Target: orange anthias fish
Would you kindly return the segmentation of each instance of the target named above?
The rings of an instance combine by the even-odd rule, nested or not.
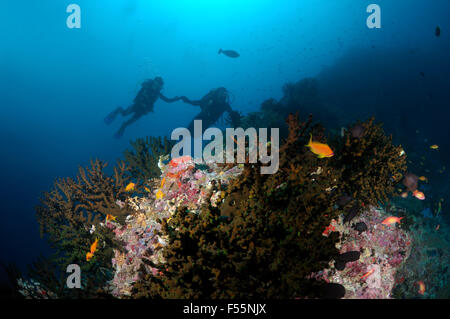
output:
[[[420,176],[419,179],[421,181],[429,182],[428,181],[428,179],[424,176]]]
[[[431,144],[430,149],[436,150],[439,149],[439,146],[435,144],[436,145],[432,145]]]
[[[403,192],[403,194],[402,192],[400,196],[403,198],[407,198],[408,196],[408,192]]]
[[[97,249],[98,242],[98,238],[96,238],[96,240],[92,244],[90,248],[90,253],[89,251],[86,255],[86,261],[90,261],[92,258],[94,254]]]
[[[422,296],[425,293],[426,287],[423,281],[418,281],[417,284],[419,285],[419,289],[418,294],[419,292]]]
[[[362,276],[361,279],[362,280],[366,278],[372,274],[375,270],[374,268],[372,269]]]
[[[388,217],[384,220],[383,220],[382,224],[385,225],[389,225],[397,223],[400,223],[401,219],[405,218],[403,217],[399,217],[391,216],[389,217]]]
[[[128,191],[126,192],[133,190],[135,187],[136,186],[135,183],[132,182],[130,183],[126,186],[125,191]]]
[[[116,221],[116,218],[118,217],[108,214],[107,213],[106,220],[107,221],[112,221],[110,220],[115,221]]]
[[[156,199],[161,199],[166,195],[160,190],[162,189],[159,189],[156,194]]]
[[[318,158],[323,158],[335,156],[331,148],[326,144],[325,144],[318,142],[313,142],[312,139],[312,133],[308,144],[306,146],[310,148],[310,149],[314,154],[318,155]]]
[[[420,200],[425,200],[425,196],[424,193],[418,190],[416,190],[413,192],[413,196]]]

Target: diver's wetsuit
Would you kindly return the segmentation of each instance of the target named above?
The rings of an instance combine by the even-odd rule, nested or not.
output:
[[[194,125],[194,120],[202,120],[202,127],[205,129],[209,127],[217,121],[221,117],[223,113],[228,112],[231,118],[231,121],[234,126],[238,125],[240,117],[239,113],[232,110],[229,104],[228,99],[227,91],[223,88],[218,88],[220,89],[212,90],[200,100],[193,101],[184,96],[180,98],[186,103],[197,106],[200,106],[201,112],[194,117],[190,123],[188,127],[189,131],[193,133]]]
[[[119,107],[114,111],[109,114],[105,119],[105,123],[109,124],[112,123],[118,114],[125,116],[133,114],[131,118],[124,122],[118,131],[116,132],[115,137],[119,138],[123,135],[125,128],[133,123],[143,116],[153,111],[154,104],[158,98],[160,98],[167,103],[171,103],[179,100],[179,97],[171,98],[167,98],[160,92],[163,86],[162,78],[158,77],[153,80],[148,80],[142,83],[142,87],[135,98],[132,105],[125,109]]]

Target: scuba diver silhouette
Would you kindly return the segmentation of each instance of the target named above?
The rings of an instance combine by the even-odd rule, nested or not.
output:
[[[167,103],[171,103],[179,100],[181,97],[167,98],[161,93],[164,83],[162,77],[154,77],[156,78],[144,81],[140,90],[134,100],[132,105],[125,109],[119,107],[108,115],[104,120],[106,124],[111,124],[118,115],[126,116],[132,114],[132,117],[123,123],[119,130],[114,135],[115,138],[120,138],[123,134],[126,128],[143,116],[153,111],[155,102],[160,98]]]
[[[180,97],[184,102],[196,106],[200,106],[201,112],[194,117],[190,123],[188,128],[190,132],[193,132],[194,124],[194,120],[202,120],[202,124],[205,129],[209,127],[217,121],[221,117],[223,113],[227,112],[231,118],[231,122],[235,127],[239,125],[240,119],[241,117],[239,112],[232,110],[230,103],[230,92],[223,87],[212,90],[202,98],[199,100],[192,101],[185,96]]]

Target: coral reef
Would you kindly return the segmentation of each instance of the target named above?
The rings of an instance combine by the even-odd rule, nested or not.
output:
[[[333,163],[339,167],[344,167],[343,174],[343,178],[345,182],[343,191],[361,203],[377,206],[382,203],[388,201],[391,196],[397,193],[395,187],[401,180],[406,170],[406,157],[401,146],[396,146],[392,144],[392,137],[386,136],[380,124],[374,124],[374,117],[364,122],[351,125],[344,133],[343,138],[337,138],[336,142],[331,145],[335,147],[336,158]]]
[[[160,173],[158,166],[159,156],[169,154],[174,143],[166,137],[163,138],[159,137],[147,137],[145,138],[140,138],[131,143],[133,149],[124,151],[125,160],[128,168],[132,176],[141,181],[146,181],[152,178],[159,177]]]
[[[387,215],[383,210],[368,206],[355,220],[366,224],[368,229],[363,234],[343,223],[342,217],[336,224],[336,231],[339,232],[340,241],[337,245],[340,251],[340,256],[351,253],[352,257],[357,251],[358,259],[347,262],[344,268],[339,268],[330,263],[330,267],[314,274],[315,278],[324,280],[328,282],[340,284],[345,287],[345,294],[344,299],[384,299],[393,297],[392,290],[396,282],[395,278],[397,270],[406,262],[411,252],[411,235],[395,225],[387,226],[380,224]]]
[[[123,162],[119,162],[115,168],[112,177],[103,172],[107,164],[98,160],[91,161],[91,168],[79,168],[79,173],[76,179],[69,178],[61,179],[55,182],[54,189],[50,192],[45,193],[40,205],[36,207],[37,218],[41,228],[41,236],[46,235],[51,245],[56,251],[52,261],[63,272],[69,264],[78,264],[86,275],[85,285],[100,286],[110,275],[111,261],[113,253],[112,248],[116,245],[113,233],[105,226],[103,222],[108,214],[116,217],[118,222],[123,222],[131,211],[129,207],[120,207],[117,202],[125,199],[130,194],[125,189],[130,178]],[[99,248],[92,261],[86,263],[86,253],[96,237],[100,239]]]
[[[58,297],[55,293],[42,287],[41,284],[33,279],[30,279],[29,281],[22,279],[18,279],[18,288],[19,293],[23,295],[26,299],[57,299]]]
[[[208,215],[200,213],[203,206],[208,205],[215,207],[223,198],[223,188],[228,184],[230,180],[241,174],[242,169],[237,166],[228,169],[224,166],[219,166],[214,163],[209,163],[208,167],[196,166],[192,160],[177,163],[176,159],[162,166],[161,182],[155,190],[144,197],[129,198],[128,201],[134,210],[133,214],[129,215],[124,226],[117,225],[113,230],[117,240],[124,243],[123,251],[115,250],[115,255],[112,262],[115,270],[114,278],[109,284],[108,290],[116,297],[122,297],[131,296],[133,285],[137,281],[137,287],[148,284],[147,280],[141,281],[144,276],[155,278],[166,278],[170,272],[175,272],[176,265],[173,261],[166,264],[167,256],[163,249],[167,244],[169,235],[162,232],[162,227],[173,236],[180,238],[187,235],[180,229],[175,230],[175,225],[180,217],[176,212],[182,207],[180,214],[185,213],[183,223],[188,225],[191,218],[196,219],[200,214],[204,219]],[[172,291],[161,292],[151,297],[173,297]],[[140,289],[135,297],[148,296],[146,291]]]
[[[410,219],[406,217],[400,227],[380,225],[386,213],[377,208],[400,191],[395,189],[406,173],[406,156],[401,146],[396,146],[373,119],[352,124],[338,136],[327,137],[323,126],[312,122],[312,116],[303,122],[289,112],[307,107],[321,106],[314,79],[305,80],[284,86],[284,97],[278,102],[272,99],[264,101],[260,111],[243,116],[235,112],[242,127],[281,127],[281,136],[285,139],[279,149],[279,171],[274,174],[260,174],[261,164],[217,164],[207,159],[204,165],[195,164],[189,156],[167,160],[173,143],[166,139],[150,137],[132,142],[133,150],[125,150],[126,165],[120,162],[110,177],[104,171],[106,164],[100,161],[91,162],[91,168],[81,169],[76,179],[58,179],[53,190],[45,195],[36,211],[42,234],[46,234],[57,253],[52,263],[40,262],[35,264],[32,273],[33,282],[23,280],[19,282],[23,296],[43,298],[42,292],[63,298],[81,297],[160,298],[391,298],[396,272],[403,266],[411,251],[411,236],[407,233]],[[68,291],[56,276],[69,263],[78,263],[85,274],[81,290]],[[328,144],[334,153],[332,157],[320,158],[306,147],[311,135],[315,142]],[[88,260],[85,255],[96,238],[99,246]],[[59,270],[51,270],[56,264]]]
[[[340,171],[329,166],[330,159],[319,159],[305,148],[310,130],[318,139],[323,138],[321,130],[311,128],[311,121],[299,123],[296,116],[288,116],[289,136],[280,149],[280,170],[274,175],[261,175],[258,165],[245,165],[243,173],[231,181],[223,194],[223,201],[217,208],[211,203],[203,206],[200,214],[191,213],[187,207],[177,209],[169,223],[164,224],[163,230],[168,239],[163,255],[167,262],[158,269],[165,275],[157,277],[148,272],[143,280],[135,284],[133,297],[210,298],[291,298],[318,294],[320,283],[307,277],[312,271],[322,269],[338,252],[335,247],[338,238],[336,233],[326,237],[321,234],[332,218],[338,216],[339,209],[334,209],[334,204],[340,196],[335,190],[339,184]]]

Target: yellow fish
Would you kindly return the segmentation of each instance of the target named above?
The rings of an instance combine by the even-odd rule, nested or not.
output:
[[[98,238],[96,238],[96,240],[92,244],[90,248],[90,253],[89,251],[86,255],[86,261],[90,261],[92,258],[94,254],[97,249],[98,242]]]
[[[163,192],[159,189],[156,194],[156,199],[161,199],[165,196]]]
[[[145,187],[144,186],[144,190],[148,192],[152,192],[151,191],[149,188]]]
[[[439,149],[439,146],[437,145],[432,145],[431,144],[430,149],[436,150]]]
[[[113,216],[109,214],[107,214],[106,219],[106,221],[111,221],[109,220],[116,221],[116,218],[118,217],[114,216]]]
[[[127,192],[132,190],[134,189],[136,185],[132,182],[130,183],[126,186],[125,191],[127,191]]]
[[[318,155],[318,159],[319,158],[331,157],[335,155],[334,154],[331,148],[326,144],[325,144],[318,142],[313,142],[312,139],[312,134],[309,135],[311,135],[309,143],[306,146],[310,148],[310,149],[314,154]]]
[[[425,200],[425,196],[424,193],[418,190],[416,190],[413,192],[413,196],[420,200]]]

